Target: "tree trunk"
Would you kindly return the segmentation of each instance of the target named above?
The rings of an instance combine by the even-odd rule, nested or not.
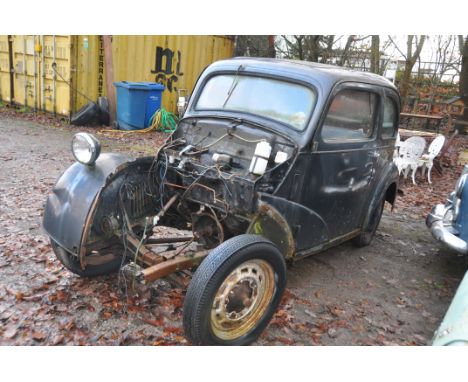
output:
[[[275,40],[275,35],[269,35],[268,38],[268,48],[269,46],[268,52],[268,56],[272,58],[276,58]]]
[[[304,60],[303,46],[303,42],[304,36],[294,36],[296,40],[298,53],[298,59],[300,60]]]
[[[380,40],[379,35],[372,35],[371,52],[371,64],[370,71],[373,73],[380,74]]]
[[[468,36],[466,36],[463,43],[463,37],[459,36],[460,45],[461,63],[461,68],[459,84],[459,94],[464,103],[464,110],[462,118],[463,121],[468,121]]]
[[[421,36],[419,41],[417,42],[416,49],[413,55],[412,51],[414,35],[408,35],[407,44],[407,54],[405,60],[405,67],[402,80],[400,86],[401,103],[403,108],[406,104],[410,86],[412,70],[420,54],[424,44],[426,37],[425,35]]]
[[[322,36],[320,35],[311,35],[305,37],[305,40],[308,52],[307,57],[305,57],[308,61],[317,62],[318,62],[320,46],[320,40]]]
[[[322,56],[320,60],[321,63],[327,63],[332,54],[333,50],[334,38],[335,40],[335,35],[329,35],[326,40],[327,42],[326,47],[323,52]]]
[[[338,64],[340,66],[344,66],[345,62],[346,62],[348,53],[355,39],[356,35],[350,35],[347,40],[346,44],[343,50],[340,60]]]

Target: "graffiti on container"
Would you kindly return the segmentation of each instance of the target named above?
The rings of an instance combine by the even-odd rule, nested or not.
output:
[[[156,50],[154,70],[153,68],[150,73],[156,74],[155,82],[162,83],[171,93],[173,90],[177,91],[175,84],[178,80],[183,74],[180,70],[181,60],[181,52],[179,51],[175,52],[168,48],[157,47]]]
[[[104,78],[104,48],[103,37],[99,35],[98,54],[98,97],[102,96],[103,94]]]

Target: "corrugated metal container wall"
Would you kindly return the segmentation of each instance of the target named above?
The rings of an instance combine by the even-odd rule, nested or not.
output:
[[[44,70],[42,74],[41,91],[41,109],[63,115],[69,115],[71,110],[71,100],[72,96],[68,82],[72,82],[73,74],[73,62],[72,55],[73,51],[72,36],[41,36],[41,44],[43,53],[41,67],[43,66]],[[53,65],[54,61],[56,65],[54,70]]]
[[[0,101],[11,102],[12,97],[11,93],[10,70],[10,58],[9,51],[10,53],[9,44],[9,36],[5,35],[0,35]]]
[[[13,43],[12,47],[13,51],[14,81],[14,102],[30,108],[35,108],[37,105],[38,88],[37,60],[35,60],[35,36],[13,36]]]
[[[75,112],[90,100],[96,100],[100,96],[106,95],[103,38],[95,35],[65,36],[11,36],[11,50],[8,43],[8,36],[0,36],[0,99],[40,110],[44,110],[68,116]],[[163,95],[163,107],[171,111],[176,111],[176,104],[179,91],[191,92],[199,75],[206,66],[217,60],[233,57],[234,41],[226,36],[126,36],[114,35],[112,44],[113,55],[114,81],[147,81],[164,83],[166,89]],[[14,89],[13,101],[10,93],[10,55],[14,71],[13,77]],[[56,71],[52,68],[55,61]]]
[[[171,111],[176,111],[176,104],[179,91],[191,92],[199,75],[206,66],[217,60],[228,58],[233,56],[234,43],[232,39],[222,36],[128,36],[114,35],[112,44],[113,54],[114,81],[141,81],[162,82],[166,88],[163,94],[163,107]],[[77,64],[76,83],[79,91],[94,100],[99,96],[106,95],[103,42],[101,36],[77,36]],[[74,103],[74,112],[88,102],[84,96],[77,94]]]
[[[70,105],[71,90],[67,83],[71,78],[71,36],[26,36],[16,35],[11,37],[12,43],[10,52],[14,71],[13,76],[13,89],[14,95],[12,102],[37,110],[44,110],[68,116],[71,112]],[[2,84],[5,84],[2,64]],[[7,100],[3,95],[5,91],[2,85],[2,99]],[[56,65],[56,74],[53,69],[54,61]]]

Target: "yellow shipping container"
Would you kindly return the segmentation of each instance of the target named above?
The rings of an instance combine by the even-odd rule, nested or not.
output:
[[[88,102],[88,98],[94,101],[100,96],[106,96],[103,37],[94,35],[82,36],[17,36],[11,36],[11,53],[7,36],[0,36],[0,99],[32,108],[69,116]],[[233,53],[234,43],[232,39],[224,36],[134,36],[114,35],[112,41],[114,81],[146,81],[163,83],[165,87],[162,104],[167,110],[176,111],[178,92],[191,92],[199,75],[206,66],[215,61],[231,57]],[[10,94],[10,76],[13,76],[14,96]],[[9,53],[12,57],[14,73],[10,74]]]
[[[9,36],[4,35],[0,35],[0,100],[7,102],[11,102],[12,95],[11,94],[11,76],[10,55],[9,40]]]

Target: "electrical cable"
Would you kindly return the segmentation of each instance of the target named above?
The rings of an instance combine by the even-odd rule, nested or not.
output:
[[[141,240],[140,240],[135,252],[134,261],[135,264],[137,264],[137,260],[139,251],[142,244],[146,237],[146,233],[148,222],[148,217],[146,217],[145,220],[145,224]],[[134,291],[135,287],[136,277],[133,277],[132,284],[132,288]]]
[[[88,97],[88,96],[81,92],[76,88],[72,86],[72,84],[63,77],[56,69],[57,65],[56,62],[53,62],[51,66],[55,74],[59,76],[71,89],[79,94],[89,101],[95,104],[97,103],[95,102]]]

